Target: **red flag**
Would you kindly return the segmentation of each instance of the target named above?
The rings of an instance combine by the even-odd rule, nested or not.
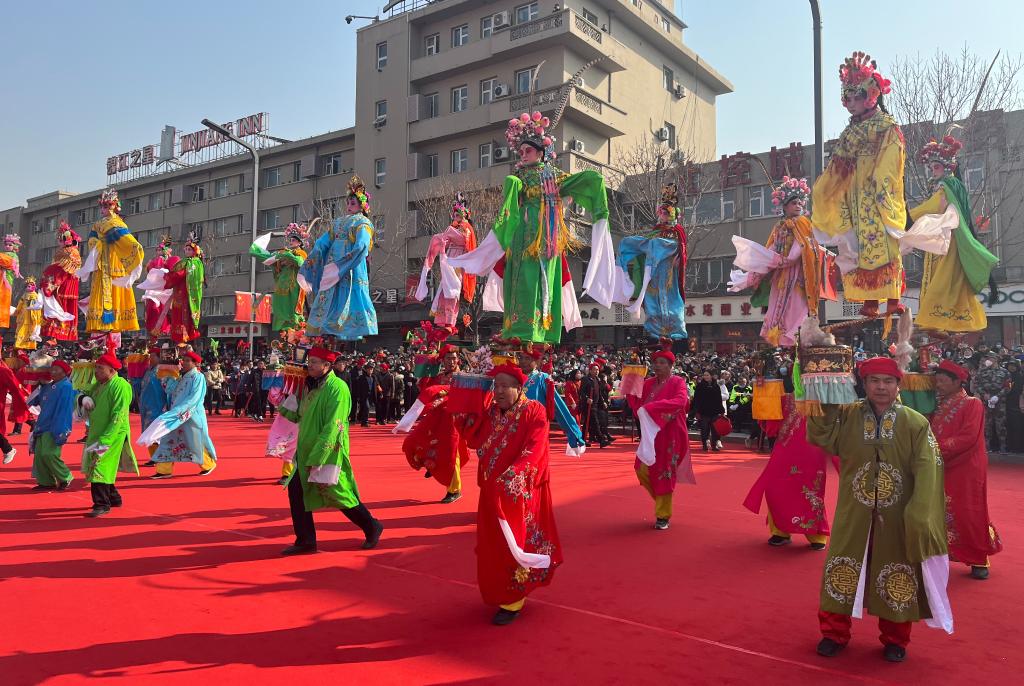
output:
[[[838,267],[835,262],[835,254],[829,251],[823,251],[823,265],[821,279],[820,297],[825,300],[838,301],[837,284],[841,282],[841,278]]]
[[[247,292],[235,291],[235,321],[247,322],[251,321],[252,307],[252,300],[251,293]]]
[[[256,310],[255,322],[266,324],[271,324],[272,309],[271,295],[267,293],[267,295],[262,296]]]
[[[419,280],[419,275],[407,275],[406,286],[406,292],[404,304],[408,305],[413,304],[417,304],[418,302],[415,297],[415,293],[418,288]]]

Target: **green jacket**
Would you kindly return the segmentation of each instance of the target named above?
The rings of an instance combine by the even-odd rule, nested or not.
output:
[[[105,384],[96,384],[89,394],[95,405],[89,416],[89,426],[82,461],[82,470],[89,483],[115,484],[117,472],[139,473],[130,439],[129,408],[132,398],[132,388],[127,380],[115,375]],[[109,447],[105,453],[98,455],[88,449],[95,444]]]

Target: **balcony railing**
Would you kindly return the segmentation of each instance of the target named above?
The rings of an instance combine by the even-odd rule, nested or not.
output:
[[[512,26],[509,30],[509,40],[513,42],[535,35],[542,32],[558,28],[563,27],[564,17],[568,10],[563,10],[562,12],[550,15],[528,22]]]

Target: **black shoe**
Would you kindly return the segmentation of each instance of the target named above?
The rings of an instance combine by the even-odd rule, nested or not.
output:
[[[768,543],[769,545],[777,547],[787,545],[791,543],[791,538],[777,535],[773,535],[769,538]]]
[[[512,611],[504,609],[499,609],[492,619],[492,624],[499,626],[504,626],[510,624],[517,618],[519,611]]]
[[[822,638],[817,647],[817,653],[822,656],[827,657],[834,657],[840,653],[846,646],[828,638]]]
[[[432,473],[428,470],[426,470],[424,474],[424,478],[426,479],[430,479],[432,477]]]
[[[611,443],[611,441],[606,440],[599,443],[599,448],[603,449],[604,448],[608,447]]]
[[[91,510],[85,513],[83,517],[92,518],[96,518],[104,516],[110,512],[110,507],[95,507]]]
[[[201,476],[206,476],[213,472],[217,465],[214,463],[210,468],[201,470],[198,475]]]
[[[707,444],[703,444],[702,447],[702,452],[706,453],[708,450],[709,449]]]
[[[379,520],[374,519],[373,524],[374,528],[372,533],[368,535],[361,548],[365,550],[369,550],[376,547],[380,539],[384,526]]]
[[[451,493],[447,493],[445,497],[440,501],[440,504],[449,504],[454,502],[458,500],[462,497],[461,491]]]
[[[22,429],[20,428],[13,430],[10,435],[18,435],[22,434]]]
[[[819,542],[815,542],[810,544],[810,549],[816,551],[820,551],[825,550],[827,544]]]
[[[284,486],[288,484],[289,477],[285,476],[282,476],[277,482],[278,485]]]
[[[58,484],[56,490],[60,492],[66,491],[72,483],[72,479],[69,478],[67,481],[62,482]]]
[[[291,556],[309,554],[317,553],[317,546],[314,544],[293,544],[282,550],[280,554],[283,556]]]
[[[989,568],[980,566],[972,566],[970,576],[975,579],[980,580],[985,580],[989,578]]]
[[[111,502],[111,507],[115,507],[118,508],[122,507],[123,503],[122,499],[115,502]]]
[[[39,485],[32,487],[31,491],[37,492],[41,492],[54,490],[54,486]]]
[[[883,653],[884,659],[890,662],[899,663],[904,661],[906,657],[906,649],[894,644],[887,644],[884,648]]]
[[[654,528],[657,530],[667,530],[669,527],[669,520],[665,518],[657,518]]]
[[[144,467],[155,467],[157,463],[152,460],[150,460],[140,466]]]
[[[711,452],[716,453],[720,452],[720,449],[716,446],[711,449]]]

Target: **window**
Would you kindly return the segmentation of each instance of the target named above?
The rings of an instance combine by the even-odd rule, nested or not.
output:
[[[497,78],[491,78],[480,81],[480,104],[485,105],[493,101],[493,96],[494,86],[498,83]]]
[[[431,93],[424,96],[425,108],[426,111],[425,118],[434,118],[439,116],[439,100],[438,93]]]
[[[376,158],[374,165],[374,179],[376,187],[380,187],[384,185],[386,178],[386,158]]]
[[[663,66],[663,87],[670,92],[674,92],[675,85],[674,74],[673,70],[667,66]]]
[[[31,220],[31,229],[33,233],[39,233],[42,229],[39,220]]]
[[[274,229],[282,225],[282,214],[285,208],[275,208],[277,209],[264,210],[262,213],[261,224],[263,229]]]
[[[335,175],[341,173],[341,152],[325,156],[323,160],[323,170],[322,172],[324,176]]]
[[[530,92],[531,84],[536,70],[535,66],[530,68],[519,70],[515,72],[516,90],[517,94],[525,94]]]
[[[585,20],[594,25],[597,26],[598,22],[598,18],[596,14],[592,12],[585,7],[582,7],[582,15]]]
[[[490,142],[479,145],[479,168],[485,168],[491,166],[493,154],[493,143]]]
[[[127,214],[137,214],[143,211],[142,206],[141,198],[137,197],[133,198],[129,198],[125,205]]]
[[[55,214],[55,216],[47,217],[45,220],[45,225],[48,232],[55,232],[58,225],[58,218]]]
[[[426,155],[426,167],[425,171],[428,178],[432,178],[439,175],[438,155],[434,153]]]
[[[377,69],[382,70],[387,64],[388,54],[387,41],[376,44],[376,51]]]
[[[280,167],[276,167],[272,168],[264,169],[264,187],[272,187],[280,185],[282,183],[281,178],[281,172]]]
[[[659,23],[662,29],[667,32],[671,34],[671,25],[668,19],[663,16],[659,17]]]
[[[229,192],[229,181],[226,177],[222,179],[218,179],[213,182],[213,196],[216,198],[226,197]]]
[[[452,88],[451,95],[451,110],[453,113],[468,110],[468,86],[464,85]]]
[[[160,192],[149,195],[149,210],[153,211],[162,209],[164,205],[164,192]]]
[[[664,128],[667,130],[668,134],[666,141],[667,144],[670,149],[676,149],[676,130],[675,126],[668,122],[664,122]]]
[[[487,38],[493,34],[493,15],[489,15],[481,19],[481,38]]]
[[[721,196],[721,217],[723,221],[734,219],[735,213],[735,190],[731,189],[722,191]]]
[[[515,20],[516,24],[520,24],[525,23],[537,18],[539,14],[539,2],[533,2],[515,8]]]
[[[766,186],[752,186],[748,188],[748,217],[752,218],[757,217],[765,216],[766,194]]]
[[[635,7],[640,10],[642,10],[643,6],[642,0],[631,0],[631,4]]]
[[[195,223],[189,223],[187,231],[186,236],[189,236],[193,235],[197,237],[197,240],[202,240],[204,227],[200,221]]]
[[[468,152],[466,148],[459,149],[451,151],[451,173],[460,173],[466,171],[468,168]]]
[[[468,44],[469,40],[469,28],[467,23],[451,29],[451,40],[452,48],[456,48]]]
[[[964,177],[965,185],[968,191],[974,192],[982,190],[985,180],[983,157],[977,156],[968,160]]]
[[[197,184],[192,186],[192,198],[191,202],[195,203],[205,201],[206,199],[206,188],[205,184]]]
[[[697,203],[695,210],[696,223],[718,222],[721,218],[721,198],[719,194],[707,193],[702,196]]]
[[[229,235],[232,233],[229,228],[229,221],[226,217],[213,220],[212,225],[212,229],[216,237],[223,237]]]
[[[292,182],[297,182],[301,180],[301,161],[295,161],[292,166]]]
[[[439,34],[435,33],[425,37],[424,42],[425,55],[430,56],[438,54],[439,52],[440,39]]]

